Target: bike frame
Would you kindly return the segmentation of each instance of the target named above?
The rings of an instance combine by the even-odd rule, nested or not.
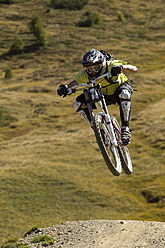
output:
[[[70,88],[69,89],[69,93],[71,94],[75,92],[77,88],[80,88],[85,87],[85,89],[83,89],[85,97],[87,104],[88,109],[90,114],[91,120],[93,120],[94,114],[92,106],[92,104],[95,104],[96,108],[97,108],[98,112],[96,115],[103,115],[108,128],[108,136],[109,134],[111,144],[109,145],[117,147],[118,145],[116,137],[114,132],[113,125],[108,110],[105,100],[104,96],[101,89],[101,84],[98,83],[96,86],[95,83],[100,79],[104,77],[110,78],[110,73],[106,73],[95,79],[84,84],[77,85]],[[93,123],[94,122],[90,123],[93,124]]]

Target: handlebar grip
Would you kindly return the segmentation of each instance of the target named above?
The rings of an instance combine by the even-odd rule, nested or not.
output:
[[[76,92],[76,89],[74,89],[68,88],[69,93],[71,96],[71,94]]]

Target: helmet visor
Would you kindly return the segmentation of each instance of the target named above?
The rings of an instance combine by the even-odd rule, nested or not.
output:
[[[100,64],[95,64],[97,65],[88,66],[84,67],[86,71],[90,74],[92,74],[92,72],[97,73],[98,73],[101,68],[102,65]]]

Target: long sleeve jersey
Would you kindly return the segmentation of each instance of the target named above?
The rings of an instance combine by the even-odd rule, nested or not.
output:
[[[96,82],[99,83],[100,83],[102,87],[103,94],[106,95],[110,95],[114,94],[114,93],[119,86],[121,84],[127,81],[129,81],[128,80],[127,76],[123,73],[122,72],[115,76],[114,76],[111,78],[113,82],[107,82],[109,81],[105,78],[102,78]],[[88,74],[86,72],[84,68],[82,71],[78,73],[74,79],[76,81],[80,84],[87,83],[89,80]],[[123,61],[117,60],[110,60],[112,61],[107,61],[107,66],[108,72],[111,72],[111,68],[114,66],[122,65],[126,65],[128,63]],[[112,83],[115,81],[117,81],[117,83]]]

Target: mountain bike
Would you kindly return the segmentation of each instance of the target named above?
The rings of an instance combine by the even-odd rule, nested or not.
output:
[[[93,129],[99,149],[104,159],[106,164],[111,172],[115,176],[120,176],[123,167],[124,172],[129,175],[133,172],[133,169],[130,154],[127,146],[123,145],[121,138],[121,129],[119,124],[115,117],[110,116],[101,87],[101,84],[96,82],[100,79],[104,77],[110,78],[110,73],[106,73],[97,78],[86,83],[77,85],[72,87],[68,89],[70,94],[74,93],[77,91],[83,91],[84,93],[87,105],[91,119],[91,126]]]

